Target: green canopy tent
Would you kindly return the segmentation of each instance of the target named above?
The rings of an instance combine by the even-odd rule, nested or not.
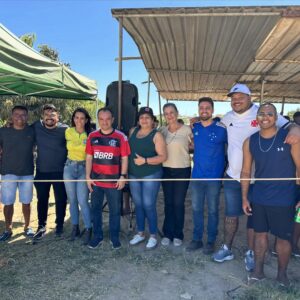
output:
[[[24,96],[47,97],[69,99],[96,100],[97,90],[96,82],[73,71],[65,66],[42,55],[27,45],[8,30],[0,23],[0,95],[15,95]]]

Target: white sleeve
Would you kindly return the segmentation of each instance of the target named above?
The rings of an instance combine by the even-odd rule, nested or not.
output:
[[[278,118],[276,124],[277,127],[280,128],[287,124],[288,122],[289,124],[289,121],[281,115],[279,114],[278,113]]]

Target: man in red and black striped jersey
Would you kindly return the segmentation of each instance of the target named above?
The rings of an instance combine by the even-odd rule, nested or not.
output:
[[[130,153],[130,149],[126,135],[119,131],[114,129],[112,126],[114,120],[112,111],[107,107],[99,109],[98,114],[97,113],[100,130],[92,132],[88,138],[86,148],[86,176],[88,187],[91,193],[92,212],[93,222],[94,237],[90,242],[88,247],[93,249],[101,245],[103,239],[102,222],[102,207],[105,194],[106,196],[109,208],[109,223],[110,237],[113,248],[117,249],[121,247],[119,239],[120,223],[121,200],[122,190],[125,184],[124,178],[126,178],[128,169],[128,157]],[[98,180],[104,179],[103,182]]]

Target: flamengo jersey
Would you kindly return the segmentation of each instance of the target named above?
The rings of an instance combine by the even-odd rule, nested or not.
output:
[[[90,134],[87,141],[86,149],[86,153],[93,156],[92,165],[91,179],[110,179],[115,180],[110,182],[101,182],[99,181],[95,182],[97,186],[108,188],[115,188],[116,181],[120,176],[121,157],[125,157],[130,155],[130,150],[128,141],[126,136],[121,132],[117,130],[113,130],[109,135],[104,134],[100,131],[95,131]]]
[[[228,143],[228,160],[229,164],[228,168],[226,172],[229,176],[237,180],[241,179],[240,178],[240,173],[242,168],[243,156],[243,151],[242,149],[244,141],[253,134],[260,130],[256,118],[258,106],[253,104],[248,110],[241,114],[231,111],[224,115],[221,121],[225,125],[227,129]],[[277,126],[279,128],[289,122],[285,118],[278,114]]]

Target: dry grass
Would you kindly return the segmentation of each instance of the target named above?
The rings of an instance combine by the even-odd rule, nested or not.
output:
[[[159,247],[153,251],[144,251],[144,244],[133,247],[128,247],[128,241],[132,234],[127,228],[127,222],[123,219],[121,238],[123,247],[119,250],[112,250],[108,241],[108,229],[107,214],[105,214],[104,223],[105,241],[99,249],[91,250],[81,245],[80,239],[72,243],[66,239],[71,226],[67,215],[64,238],[56,238],[53,233],[54,225],[54,207],[52,199],[49,212],[48,232],[43,240],[34,245],[28,243],[22,233],[22,217],[20,211],[20,205],[16,204],[14,235],[10,242],[0,244],[0,264],[1,300],[11,299],[15,300],[22,299],[155,299],[182,299],[186,298],[201,299],[300,299],[299,262],[294,259],[290,263],[289,274],[294,283],[294,287],[288,290],[282,290],[271,280],[267,280],[262,284],[249,287],[246,283],[246,274],[243,263],[243,255],[245,248],[245,231],[242,223],[234,249],[237,259],[223,264],[214,263],[199,251],[195,253],[188,253],[184,251],[184,247],[176,248],[172,246],[167,249]],[[186,215],[186,243],[191,237],[191,207],[188,199]],[[274,278],[276,271],[276,259],[269,257],[266,264],[266,271],[268,276]],[[36,213],[36,201],[33,201],[33,228],[37,226]],[[162,201],[161,197],[158,205],[159,220],[162,221]],[[0,231],[4,228],[3,221],[0,221]]]

